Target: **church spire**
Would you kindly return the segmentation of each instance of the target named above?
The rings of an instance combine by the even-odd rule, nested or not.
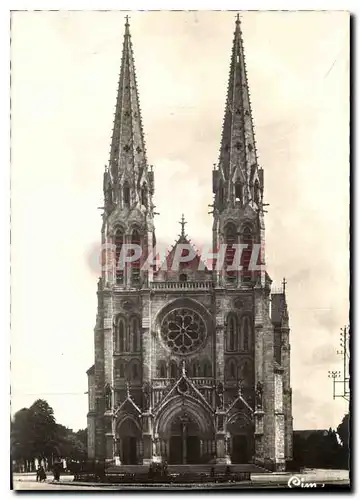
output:
[[[232,51],[226,103],[219,158],[219,170],[218,179],[223,181],[224,186],[220,197],[224,203],[233,203],[238,198],[243,206],[254,198],[253,186],[259,178],[258,171],[256,149],[251,108],[241,27],[239,13],[236,19]],[[236,193],[235,182],[239,186]]]
[[[184,239],[188,236],[185,233],[185,225],[188,223],[185,221],[184,214],[182,214],[181,221],[179,222],[181,226],[181,234],[179,236],[180,238]]]
[[[145,145],[137,86],[133,52],[128,15],[126,17],[124,39],[115,113],[112,135],[109,165],[112,181],[114,185],[115,204],[119,202],[121,197],[119,193],[126,181],[129,188],[129,194],[133,202],[139,201],[140,196],[138,192],[138,186],[146,181],[147,173],[147,163]]]

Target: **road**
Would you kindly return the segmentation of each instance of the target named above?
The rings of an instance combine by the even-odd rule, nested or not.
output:
[[[100,490],[104,488],[93,486],[85,486],[77,485],[76,487],[71,485],[66,484],[62,484],[62,482],[68,482],[73,480],[73,476],[65,476],[61,479],[59,483],[53,483],[52,474],[48,474],[47,482],[36,482],[36,475],[14,474],[13,479],[13,486],[14,490],[25,490],[29,491],[42,490],[70,490],[74,491],[74,489],[79,490]]]
[[[44,491],[55,490],[85,490],[89,491],[100,490],[137,490],[142,489],[146,490],[163,489],[164,485],[129,485],[114,485],[80,484],[71,483],[73,480],[73,476],[62,476],[60,482],[54,483],[52,474],[50,472],[45,483],[36,482],[36,478],[35,474],[14,474],[13,479],[13,488],[16,490],[24,490],[31,491],[40,490]],[[252,475],[252,482],[239,484],[210,484],[212,485],[197,484],[178,486],[173,485],[173,489],[203,489],[207,486],[209,489],[226,488],[234,489],[245,488],[288,488],[288,482],[291,474],[287,473],[279,474],[270,474]],[[334,486],[341,486],[346,487],[349,483],[349,475],[348,471],[322,471],[311,471],[303,475],[293,476],[305,484],[300,487],[306,487],[305,483],[315,483],[315,488],[322,488],[322,483],[332,484]],[[293,482],[294,486],[297,483]]]

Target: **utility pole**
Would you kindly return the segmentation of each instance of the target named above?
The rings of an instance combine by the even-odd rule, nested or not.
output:
[[[333,379],[333,399],[341,397],[342,398],[349,402],[350,398],[350,374],[349,370],[350,352],[349,346],[350,332],[350,326],[346,326],[341,329],[340,338],[340,344],[341,350],[338,350],[336,353],[342,356],[343,364],[343,372],[339,371],[334,371],[332,370],[328,372],[328,376]]]

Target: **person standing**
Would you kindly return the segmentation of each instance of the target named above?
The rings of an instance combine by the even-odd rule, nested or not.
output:
[[[54,477],[53,481],[59,481],[60,479],[60,466],[61,466],[59,462],[54,462],[53,467],[53,473]]]

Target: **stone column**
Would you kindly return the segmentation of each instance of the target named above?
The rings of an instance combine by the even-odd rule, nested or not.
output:
[[[264,427],[264,411],[261,409],[257,409],[254,413],[255,427],[255,455],[254,459],[255,463],[260,464],[264,464],[264,447],[263,443]]]
[[[159,463],[161,462],[161,457],[159,453],[159,436],[157,435],[155,435],[152,440],[152,462]]]
[[[107,433],[105,438],[106,440],[106,460],[105,460],[107,464],[113,464],[114,462],[114,438],[112,434],[111,433]]]
[[[216,412],[216,433],[215,437],[216,449],[216,463],[227,464],[231,463],[230,457],[227,453],[226,444],[226,439],[225,420],[226,414],[224,410],[219,410],[219,408]]]
[[[224,321],[224,312],[226,309],[225,299],[223,295],[223,291],[215,288],[215,299],[216,315],[215,319],[216,323],[215,350],[215,367],[214,374],[216,378],[217,382],[224,383],[224,332],[225,328]]]
[[[152,416],[150,411],[145,411],[142,416],[143,424],[143,436],[142,434],[143,442],[143,464],[150,464],[153,460],[153,444],[152,421]]]
[[[115,465],[117,466],[121,465],[120,452],[120,447],[121,443],[120,438],[117,437],[115,440],[115,455],[114,459],[115,461]]]
[[[185,423],[183,423],[182,426],[182,463],[185,464],[187,463],[187,428]]]

